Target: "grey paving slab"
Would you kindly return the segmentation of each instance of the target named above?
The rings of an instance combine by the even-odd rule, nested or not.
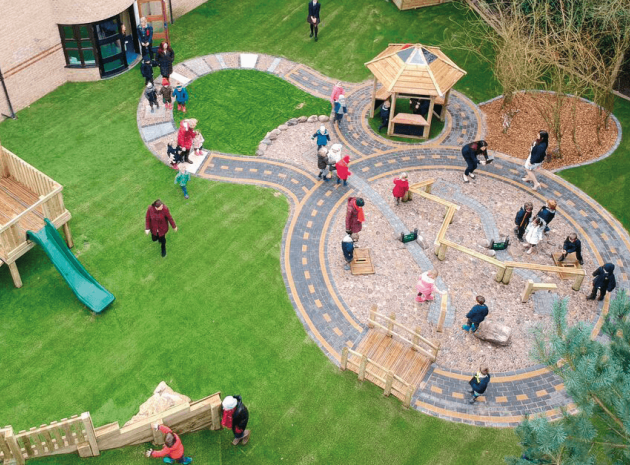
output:
[[[206,61],[201,57],[186,61],[186,66],[196,74],[200,77],[213,71],[208,65]]]
[[[146,142],[150,142],[172,133],[176,131],[175,125],[171,122],[166,122],[153,125],[147,126],[142,127],[141,130],[143,138]]]

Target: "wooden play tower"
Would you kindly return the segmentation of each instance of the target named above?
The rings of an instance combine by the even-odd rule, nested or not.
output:
[[[69,248],[73,246],[72,238],[68,222],[71,218],[70,212],[65,208],[62,193],[63,187],[58,183],[18,157],[0,144],[0,267],[4,264],[8,265],[15,286],[19,288],[23,285],[15,261],[36,245],[27,239],[27,231],[40,231],[45,225],[44,218],[48,218],[56,228],[62,227]]]

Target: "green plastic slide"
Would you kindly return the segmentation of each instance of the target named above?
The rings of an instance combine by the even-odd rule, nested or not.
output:
[[[54,265],[81,302],[94,312],[99,313],[114,301],[115,297],[94,279],[84,268],[67,246],[52,223],[46,218],[44,228],[37,232],[27,231],[27,237],[34,242],[42,247]]]

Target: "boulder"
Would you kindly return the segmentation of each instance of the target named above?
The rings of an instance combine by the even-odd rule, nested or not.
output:
[[[294,126],[298,124],[298,122],[297,118],[293,118],[289,120],[288,120],[286,124],[289,126]]]
[[[270,134],[278,136],[282,133],[282,131],[278,129],[273,129],[275,130],[272,130]]]
[[[270,133],[264,138],[267,139],[268,139],[272,141],[277,139],[279,137],[276,134]]]
[[[422,236],[418,235],[416,241],[421,248],[423,249],[427,249],[428,245]]]
[[[284,124],[283,124],[279,126],[278,125],[278,129],[282,131],[286,131],[288,129],[288,125]]]
[[[258,150],[261,151],[262,153],[266,152],[266,151],[269,146],[265,144],[261,143],[260,145],[259,143]]]
[[[270,139],[266,138],[261,141],[261,144],[266,145],[271,145],[272,141]]]
[[[307,118],[307,122],[312,123],[317,122],[318,120],[318,116],[316,115],[311,115],[311,116]]]
[[[192,401],[189,397],[175,392],[163,381],[161,381],[154,391],[154,394],[144,403],[140,406],[138,414],[134,415],[129,421],[123,425],[126,426],[146,419],[156,414],[161,413],[171,408]]]
[[[489,320],[484,320],[477,331],[472,334],[479,339],[503,346],[508,345],[511,334],[511,328],[502,324]]]
[[[298,119],[298,123],[304,123],[308,121],[308,118],[305,116],[300,116]]]
[[[255,155],[258,156],[263,156],[265,152],[265,151],[259,149],[259,150],[256,151]]]
[[[320,122],[328,122],[330,119],[330,117],[326,115],[320,115],[318,118]]]

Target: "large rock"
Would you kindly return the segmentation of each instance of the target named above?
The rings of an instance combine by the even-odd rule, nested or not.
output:
[[[320,122],[328,122],[330,119],[330,117],[325,115],[320,115],[318,118]]]
[[[308,117],[307,122],[311,123],[319,121],[318,120],[318,116],[316,115],[310,115],[312,116]]]
[[[271,145],[272,141],[270,139],[266,138],[261,141],[261,144],[266,145]]]
[[[305,116],[300,116],[298,119],[298,123],[303,123],[307,122],[308,118]]]
[[[476,338],[502,346],[508,345],[511,334],[511,328],[507,326],[500,324],[490,320],[484,320],[477,331],[473,333]]]
[[[294,126],[298,124],[298,122],[297,118],[293,118],[289,120],[285,123],[289,126]]]
[[[288,129],[288,125],[284,124],[283,124],[279,126],[278,125],[278,129],[282,131],[286,131]]]
[[[161,381],[154,391],[154,394],[144,403],[140,407],[138,414],[134,415],[129,421],[123,425],[126,426],[146,419],[151,416],[165,411],[171,408],[192,401],[189,397],[175,392],[163,381]]]
[[[269,146],[265,144],[261,143],[258,147],[258,151],[260,151],[264,153],[266,151]]]

